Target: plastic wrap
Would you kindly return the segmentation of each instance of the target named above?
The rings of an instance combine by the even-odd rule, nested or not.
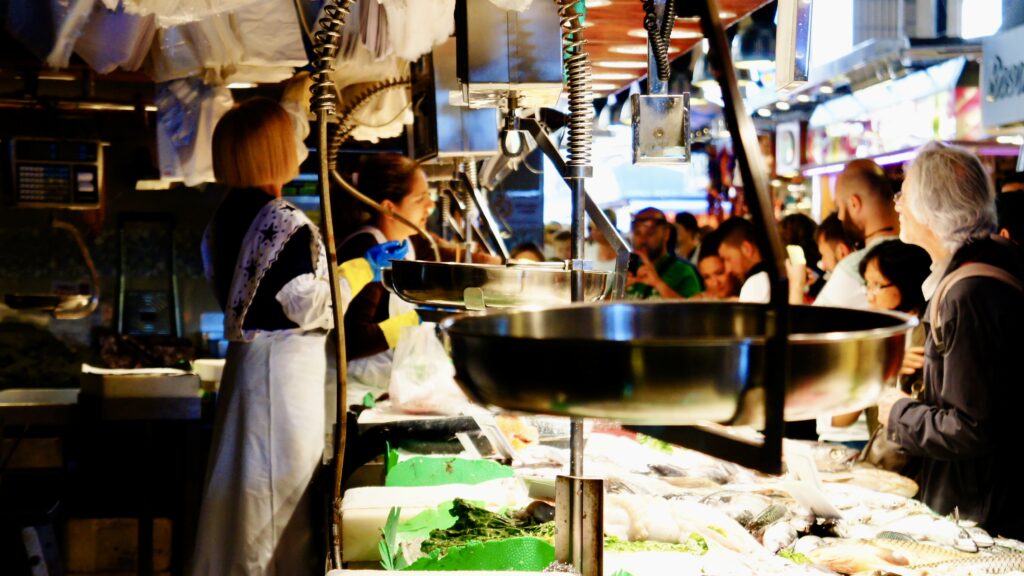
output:
[[[181,179],[190,187],[200,183],[214,181],[212,161],[212,138],[215,124],[234,105],[230,91],[223,87],[205,86],[199,78],[169,82],[158,87],[156,101],[158,108],[157,140],[161,174],[162,179]]]
[[[510,11],[523,12],[529,8],[532,4],[534,0],[489,0],[495,5],[503,10]]]
[[[92,13],[95,0],[78,0],[71,2],[55,2],[54,21],[56,32],[52,49],[46,59],[47,65],[53,68],[64,68],[68,66],[74,47]]]
[[[350,119],[356,125],[350,134],[353,139],[375,143],[381,139],[397,137],[401,135],[405,126],[413,124],[414,118],[410,104],[410,96],[407,90],[394,89],[384,91],[372,98],[364,105],[354,112]],[[357,85],[342,91],[342,106],[349,96],[362,92],[363,86]]]
[[[102,0],[107,7],[113,9],[120,4],[126,12],[141,15],[154,15],[160,28],[165,28],[200,21],[209,17],[232,12],[257,2],[279,2],[279,0]],[[292,7],[291,2],[286,3]]]
[[[395,350],[389,388],[389,396],[394,406],[404,412],[424,413],[457,414],[469,403],[454,379],[454,367],[435,331],[436,325],[428,323],[403,328],[401,338]]]
[[[170,28],[158,30],[152,46],[147,64],[147,72],[156,83],[168,82],[202,74],[203,66],[185,26],[178,26]]]
[[[455,25],[454,18],[455,0],[380,0],[387,14],[388,40],[395,55],[406,60],[412,61],[429,52],[436,45],[442,44],[454,33]]]
[[[74,51],[85,60],[92,69],[102,74],[110,73],[119,67],[129,71],[137,70],[141,65],[153,41],[156,31],[154,16],[141,16],[110,10],[97,4],[91,17],[85,25],[75,45]]]
[[[297,67],[304,66],[308,61],[303,42],[303,38],[294,3],[290,2],[273,0],[253,3],[231,13],[231,25],[243,49],[240,64],[251,66],[262,66],[279,67],[286,66]]]

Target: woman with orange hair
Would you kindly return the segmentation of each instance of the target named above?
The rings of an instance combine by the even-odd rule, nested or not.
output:
[[[213,135],[214,170],[218,182],[230,187],[207,230],[203,241],[204,263],[210,282],[225,313],[225,333],[230,342],[219,398],[207,477],[191,571],[193,575],[264,574],[312,574],[323,567],[315,565],[310,494],[310,483],[321,460],[324,442],[326,354],[326,333],[333,328],[327,262],[318,229],[302,212],[281,198],[282,186],[298,174],[298,160],[291,116],[275,102],[266,99],[252,99],[239,104],[220,120]]]

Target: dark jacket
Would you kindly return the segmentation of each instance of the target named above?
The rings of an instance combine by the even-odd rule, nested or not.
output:
[[[1021,421],[1024,416],[1024,373],[1019,362],[1024,348],[1024,293],[997,279],[973,277],[954,284],[942,303],[942,349],[934,342],[929,329],[925,344],[924,391],[920,401],[905,399],[895,403],[888,421],[889,434],[907,451],[922,460],[917,479],[920,486],[919,499],[940,514],[949,514],[957,506],[961,517],[974,520],[992,533],[1015,538],[1024,538],[1024,491],[1021,486],[1019,459],[1024,438]],[[946,274],[970,261],[996,265],[1024,280],[1024,255],[1018,246],[986,239],[969,242],[955,253]]]

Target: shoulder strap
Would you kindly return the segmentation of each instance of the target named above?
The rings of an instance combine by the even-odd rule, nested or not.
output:
[[[941,312],[943,300],[952,287],[961,280],[972,277],[986,277],[996,279],[1013,287],[1019,291],[1024,292],[1024,284],[1020,280],[1003,269],[989,264],[971,262],[961,266],[943,278],[936,289],[935,294],[929,307],[929,319],[932,338],[936,345],[942,345],[941,332]]]

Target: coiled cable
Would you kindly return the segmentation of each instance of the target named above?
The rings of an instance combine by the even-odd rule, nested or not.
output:
[[[409,76],[404,76],[375,83],[359,93],[344,106],[338,113],[339,121],[330,142],[327,153],[328,161],[331,167],[335,167],[338,153],[342,145],[350,136],[356,125],[353,115],[376,95],[390,89],[405,87],[409,84],[410,80]]]
[[[668,0],[667,3],[663,22],[659,25],[656,11],[655,0],[644,0],[643,6],[645,14],[643,24],[654,52],[658,81],[667,82],[670,76],[670,65],[668,53],[671,41],[671,35],[675,19],[675,0]]]
[[[568,91],[570,119],[568,125],[568,167],[589,168],[591,164],[592,130],[593,110],[592,106],[591,67],[583,34],[583,23],[582,16],[577,10],[577,0],[555,0],[559,9]]]
[[[347,366],[341,293],[337,275],[338,261],[333,228],[333,222],[330,198],[330,167],[326,154],[328,139],[328,116],[335,115],[337,107],[336,87],[331,77],[337,52],[341,29],[350,12],[349,8],[355,0],[328,0],[322,10],[323,14],[319,21],[320,29],[315,32],[313,49],[314,57],[312,64],[314,68],[310,107],[317,117],[319,162],[318,190],[320,199],[323,239],[328,259],[328,269],[336,338],[335,351],[337,376],[335,449],[331,509],[329,560],[332,568],[340,570],[342,563],[341,549],[342,533],[340,512],[344,467],[344,456],[347,434]]]

